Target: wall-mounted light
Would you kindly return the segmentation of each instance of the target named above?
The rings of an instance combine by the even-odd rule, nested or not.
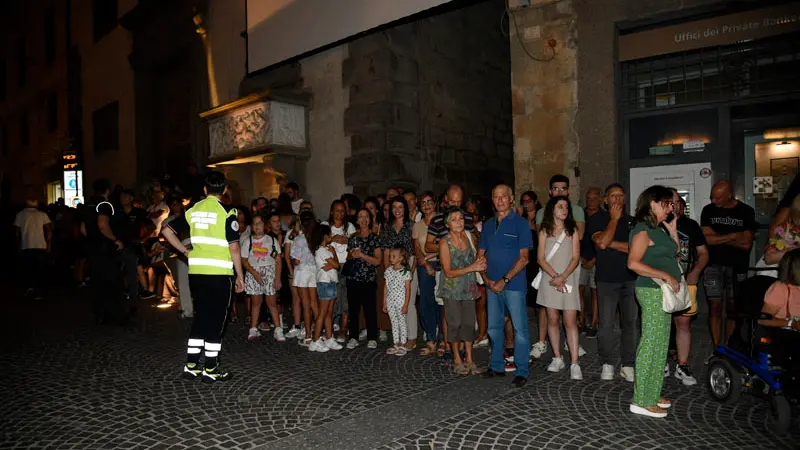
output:
[[[782,141],[784,142],[781,142],[775,145],[778,146],[784,146],[791,145],[791,143],[787,141]]]

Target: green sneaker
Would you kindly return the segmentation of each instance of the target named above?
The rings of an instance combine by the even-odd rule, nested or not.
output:
[[[200,376],[202,371],[196,363],[187,363],[184,367],[181,376],[185,379],[190,380],[194,380]]]
[[[225,371],[219,364],[212,369],[206,368],[202,371],[202,381],[205,383],[212,383],[220,381],[225,381],[229,380],[232,376],[229,372]]]

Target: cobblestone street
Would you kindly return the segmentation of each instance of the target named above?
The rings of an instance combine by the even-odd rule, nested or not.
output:
[[[92,325],[88,301],[70,290],[38,303],[21,300],[19,295],[4,295],[0,313],[2,320],[2,411],[0,415],[0,448],[51,449],[246,449],[253,448],[400,449],[489,448],[604,449],[762,449],[797,448],[800,437],[796,421],[790,435],[776,436],[765,429],[766,402],[745,397],[735,406],[724,407],[709,399],[704,385],[702,359],[710,350],[702,321],[697,321],[693,365],[700,384],[687,388],[671,376],[665,383],[665,395],[676,402],[667,420],[641,418],[627,412],[633,386],[622,380],[600,382],[595,341],[583,340],[589,354],[582,359],[584,381],[569,381],[567,370],[557,374],[546,373],[544,361],[534,363],[530,383],[520,391],[511,387],[511,378],[484,380],[477,377],[455,377],[437,357],[384,355],[385,345],[370,351],[363,345],[352,351],[311,353],[292,340],[280,345],[269,336],[248,344],[244,325],[230,324],[223,345],[224,364],[236,375],[232,381],[211,386],[179,379],[188,322],[177,319],[175,310],[144,309],[140,329],[131,331]],[[486,349],[477,352],[483,362],[487,357]]]

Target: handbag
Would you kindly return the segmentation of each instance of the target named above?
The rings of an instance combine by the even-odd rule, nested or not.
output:
[[[465,231],[466,234],[471,247],[476,255],[476,259],[478,253],[473,241],[471,233]],[[484,281],[481,275],[477,272],[475,272],[477,283],[480,285],[484,285]]]
[[[355,261],[349,258],[342,266],[340,274],[343,278],[347,278],[351,277],[355,275]]]
[[[549,262],[553,257],[565,238],[567,233],[563,230],[561,234],[554,245],[546,257],[546,261]],[[536,276],[533,280],[531,284],[533,288],[538,290],[541,283],[542,276],[543,272],[540,268]],[[571,287],[568,286],[568,292],[571,292]]]
[[[667,313],[673,313],[683,311],[691,308],[692,304],[691,298],[689,292],[688,286],[681,270],[680,283],[678,292],[673,291],[669,284],[660,279],[653,279],[660,287],[662,294],[662,310]]]

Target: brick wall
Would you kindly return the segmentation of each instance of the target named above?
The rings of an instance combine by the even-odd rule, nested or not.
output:
[[[499,20],[504,7],[503,0],[489,0],[457,10],[405,24],[361,38],[349,44],[349,56],[343,64],[343,81],[349,92],[349,104],[344,116],[344,131],[351,139],[352,156],[345,162],[345,180],[359,196],[384,192],[390,185],[442,191],[448,183],[461,183],[471,192],[488,195],[491,185],[500,181],[513,182],[513,170],[508,39],[502,33]]]

